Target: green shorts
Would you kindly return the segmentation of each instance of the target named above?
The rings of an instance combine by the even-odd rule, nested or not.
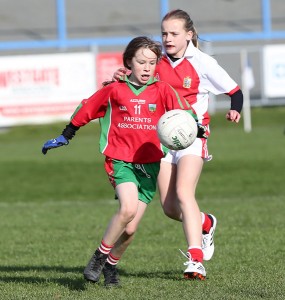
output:
[[[132,182],[136,184],[138,191],[139,200],[147,204],[151,202],[156,192],[157,178],[159,172],[160,166],[160,162],[157,162],[145,164],[140,164],[130,163],[106,157],[105,162],[105,169],[111,183],[114,188],[118,185],[122,183],[128,182]]]

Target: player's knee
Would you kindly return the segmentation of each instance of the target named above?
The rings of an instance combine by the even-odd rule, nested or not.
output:
[[[164,205],[163,207],[163,211],[166,216],[170,218],[175,220],[179,220],[179,213],[172,207],[174,206]]]
[[[166,216],[171,217],[173,213],[171,209],[167,206],[163,206],[163,211]]]
[[[132,240],[137,229],[137,226],[131,225],[133,226],[128,225],[125,230],[125,232],[128,236],[129,241],[130,241]]]
[[[131,208],[120,208],[119,213],[119,215],[122,221],[126,224],[127,224],[133,220],[136,214],[136,210]]]
[[[180,207],[181,206],[187,205],[190,202],[195,201],[194,191],[193,191],[188,187],[180,187],[179,189],[178,187],[176,191],[177,195],[177,199],[179,203]]]

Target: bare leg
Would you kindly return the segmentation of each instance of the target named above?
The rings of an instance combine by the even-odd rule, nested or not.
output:
[[[105,278],[105,285],[110,284],[117,285],[119,284],[119,280],[117,276],[116,269],[111,264],[105,263],[108,262],[108,254],[114,244],[113,256],[119,258],[126,249],[133,238],[133,236],[144,213],[147,206],[146,204],[138,200],[138,193],[136,185],[133,183],[129,182],[120,184],[116,188],[116,192],[119,198],[120,204],[119,210],[117,212],[112,218],[104,235],[103,239],[104,243],[102,242],[100,246],[93,255],[85,268],[83,273],[86,280],[93,282],[98,282],[102,271],[103,271]],[[101,245],[102,249],[100,250]]]
[[[183,227],[185,234],[189,247],[194,246],[201,246],[202,240],[202,224],[201,215],[199,207],[195,198],[195,193],[197,184],[202,170],[203,164],[203,160],[201,157],[193,155],[186,155],[181,158],[178,163],[177,168],[177,178],[176,189],[182,213],[182,217]]]
[[[141,201],[139,201],[137,213],[135,217],[127,226],[124,232],[123,232],[113,248],[111,252],[112,255],[118,258],[122,258],[121,257],[126,250],[129,245],[132,241],[134,237],[134,235],[143,216],[147,207],[147,204]]]
[[[177,197],[176,190],[176,183],[177,165],[173,164],[163,161],[161,161],[160,167],[160,171],[158,177],[158,187],[160,195],[160,199],[161,205],[165,214],[170,218],[178,221],[182,221],[182,215],[180,205]]]
[[[140,201],[138,199],[138,193],[137,188],[135,184],[130,182],[119,184],[116,188],[116,194],[118,195],[120,206],[116,214],[112,218],[104,235],[103,239],[107,245],[111,245],[115,244],[125,230],[128,224],[133,221],[137,214]]]

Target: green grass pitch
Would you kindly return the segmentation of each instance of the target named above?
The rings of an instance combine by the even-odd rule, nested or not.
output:
[[[98,153],[98,124],[94,122],[80,129],[69,145],[49,152],[45,157],[41,153],[42,144],[48,139],[58,136],[66,124],[16,127],[0,133],[0,222],[1,234],[0,263],[0,300],[31,299],[137,299],[226,299],[285,299],[285,246],[284,237],[285,217],[285,107],[273,108],[256,108],[252,110],[252,133],[244,133],[242,121],[239,125],[226,122],[223,112],[212,116],[211,136],[209,140],[209,149],[214,158],[211,162],[205,164],[197,192],[197,197],[201,210],[213,213],[218,219],[215,241],[215,253],[212,260],[204,263],[207,271],[207,279],[203,282],[183,280],[184,260],[178,249],[186,250],[186,244],[180,223],[171,220],[163,215],[157,196],[149,207],[133,242],[118,265],[122,284],[122,288],[106,289],[102,281],[96,285],[85,283],[81,272],[100,241],[109,220],[117,208],[117,202],[113,198],[114,194],[103,168],[103,156]]]

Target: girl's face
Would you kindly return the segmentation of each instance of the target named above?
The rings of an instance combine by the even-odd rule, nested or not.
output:
[[[149,49],[145,48],[141,48],[136,51],[136,52],[134,57],[128,62],[128,66],[130,67],[132,72],[129,78],[129,80],[133,83],[140,85],[145,85],[150,78],[150,77],[154,75],[154,73],[156,66],[157,62],[157,58],[156,54]]]
[[[188,45],[188,41],[192,40],[193,32],[191,31],[186,32],[184,25],[185,25],[185,21],[180,19],[170,19],[162,22],[162,39],[163,45],[167,54],[172,56],[176,58],[181,58],[184,54]]]

